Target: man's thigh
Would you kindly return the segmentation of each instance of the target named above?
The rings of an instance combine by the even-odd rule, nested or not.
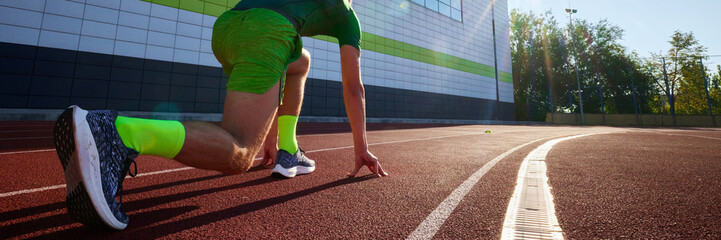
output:
[[[271,89],[262,94],[242,92],[227,90],[225,100],[221,127],[233,135],[239,141],[240,145],[249,148],[254,155],[261,146],[275,115],[279,102],[279,83],[276,83]]]

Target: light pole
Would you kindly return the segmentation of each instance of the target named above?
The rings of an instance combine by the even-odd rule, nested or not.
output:
[[[585,125],[585,121],[583,107],[582,96],[582,92],[580,82],[580,78],[578,68],[578,58],[576,57],[574,64],[575,65],[577,81],[578,89],[579,104],[580,108],[581,115],[582,125]],[[577,9],[565,9],[567,13],[569,13],[570,26],[569,31],[569,37],[572,38],[573,24],[572,17],[572,13],[577,13]],[[576,49],[575,48],[575,41],[571,40],[572,48]]]
[[[495,115],[495,120],[499,120],[500,103],[499,88],[499,83],[497,57],[496,35],[495,24],[495,0],[491,0],[492,24],[493,37],[494,59],[494,65],[496,92]]]

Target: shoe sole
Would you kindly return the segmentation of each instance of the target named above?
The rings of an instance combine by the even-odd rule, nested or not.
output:
[[[296,176],[296,175],[300,175],[312,173],[315,169],[315,166],[311,167],[304,167],[300,166],[288,168],[289,169],[283,168],[280,164],[276,164],[272,171],[271,175],[278,176],[278,174],[282,175],[284,177],[288,178],[292,178]]]
[[[68,211],[73,218],[86,225],[98,227],[106,227],[117,230],[121,230],[127,227],[127,223],[120,222],[114,215],[105,199],[102,184],[99,157],[94,139],[86,119],[87,111],[73,105],[63,112],[56,123],[54,137],[57,152],[65,173],[67,188],[66,202]]]

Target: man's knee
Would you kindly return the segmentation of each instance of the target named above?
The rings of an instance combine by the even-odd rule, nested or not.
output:
[[[221,171],[226,174],[239,174],[248,171],[253,164],[254,158],[253,154],[250,153],[249,149],[245,148],[239,148],[234,151],[229,160],[228,168]]]
[[[302,49],[302,53],[300,59],[299,57],[300,62],[301,60],[304,67],[305,66],[309,68],[310,66],[311,57],[310,52],[305,49]]]
[[[297,60],[290,64],[289,71],[287,71],[291,74],[302,73],[308,72],[310,68],[311,58],[310,54],[306,49],[302,49],[302,53],[300,57]]]

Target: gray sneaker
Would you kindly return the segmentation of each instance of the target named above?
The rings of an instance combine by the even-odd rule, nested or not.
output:
[[[134,158],[138,156],[138,152],[125,146],[120,138],[114,124],[117,117],[117,112],[111,110],[87,111],[75,106],[71,106],[63,112],[56,122],[54,133],[54,139],[56,150],[64,171],[67,191],[66,200],[68,212],[73,218],[86,225],[97,227],[105,227],[117,230],[122,230],[127,226],[128,217],[122,207],[122,193],[123,181],[130,168]],[[131,171],[131,176],[135,175]],[[137,174],[137,166],[135,170]]]
[[[307,174],[312,173],[315,169],[315,162],[304,155],[304,151],[300,149],[294,154],[291,154],[286,151],[281,149],[277,153],[275,161],[275,166],[272,171],[272,175],[275,176],[282,175],[283,177],[290,178],[294,177],[297,175]]]

